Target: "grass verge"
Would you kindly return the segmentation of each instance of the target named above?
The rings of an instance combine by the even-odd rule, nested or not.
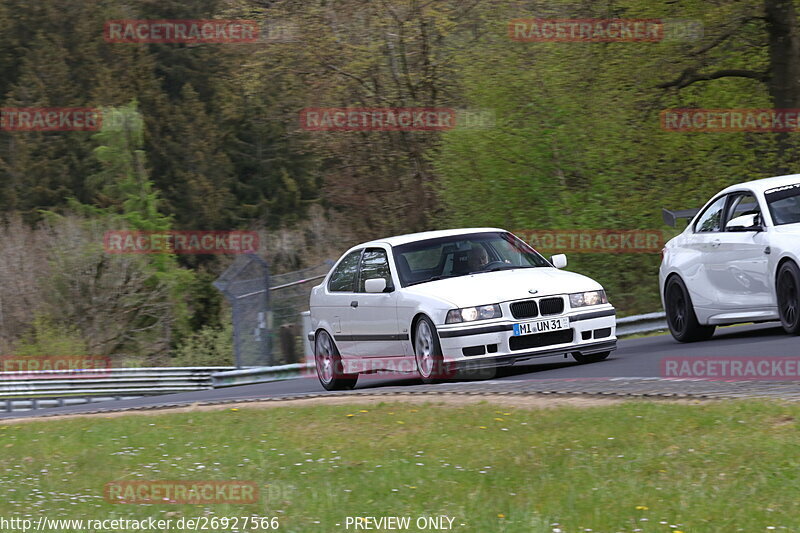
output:
[[[306,405],[131,416],[81,418],[0,425],[0,517],[70,519],[227,517],[246,516],[278,517],[281,531],[357,531],[346,527],[348,516],[409,516],[414,532],[417,517],[452,517],[451,530],[467,532],[715,532],[800,531],[799,406],[770,402],[743,401],[688,404],[631,401],[591,407],[520,408],[484,403],[469,405],[382,403],[355,405]],[[104,484],[120,480],[253,480],[260,488],[259,503],[247,505],[110,504],[103,499]]]

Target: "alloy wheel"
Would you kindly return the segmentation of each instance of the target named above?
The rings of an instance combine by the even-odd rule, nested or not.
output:
[[[781,315],[790,326],[795,325],[798,319],[798,289],[797,282],[791,271],[787,269],[783,271],[778,284],[778,288],[779,306]]]
[[[333,380],[334,374],[333,346],[330,337],[326,334],[322,333],[317,343],[317,347],[316,362],[320,377],[324,383],[329,383]]]
[[[669,319],[674,329],[678,332],[683,332],[686,327],[686,321],[687,303],[682,289],[679,285],[675,284],[670,289],[668,301]]]
[[[435,362],[433,334],[426,320],[421,320],[418,325],[415,337],[415,351],[418,362],[419,370],[423,377],[427,378],[431,376]]]

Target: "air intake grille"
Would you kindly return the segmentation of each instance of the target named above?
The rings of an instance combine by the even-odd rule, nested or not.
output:
[[[514,318],[520,319],[537,317],[539,312],[537,304],[535,300],[529,300],[527,301],[515,302],[510,305],[511,312]]]
[[[563,298],[547,298],[539,300],[539,304],[541,315],[552,315],[559,314],[563,313],[564,309],[564,302]]]
[[[604,328],[600,329],[594,330],[594,338],[600,338],[609,337],[611,334],[611,328]]]

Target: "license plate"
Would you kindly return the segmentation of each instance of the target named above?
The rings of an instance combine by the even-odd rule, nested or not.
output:
[[[513,335],[516,336],[542,333],[569,329],[569,321],[568,317],[558,318],[542,320],[516,324],[513,325]]]

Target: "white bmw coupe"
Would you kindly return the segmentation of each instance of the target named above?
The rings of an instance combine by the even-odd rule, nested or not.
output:
[[[798,305],[800,296],[800,174],[763,179],[731,186],[718,193],[703,208],[674,212],[664,210],[664,221],[674,226],[677,218],[687,218],[691,221],[683,232],[665,244],[660,271],[660,289],[670,331],[674,338],[682,342],[705,340],[712,336],[717,325],[780,320],[785,330],[792,335],[800,334],[800,317]]]
[[[308,335],[315,348],[316,367],[321,384],[328,390],[353,388],[359,374],[404,369],[417,372],[427,384],[456,374],[471,373],[536,357],[571,354],[579,363],[604,360],[616,347],[615,312],[600,284],[585,276],[560,270],[567,265],[565,255],[555,255],[549,261],[517,237],[502,229],[484,228],[437,231],[392,237],[361,244],[345,252],[323,281],[311,291],[310,304],[312,329]]]

